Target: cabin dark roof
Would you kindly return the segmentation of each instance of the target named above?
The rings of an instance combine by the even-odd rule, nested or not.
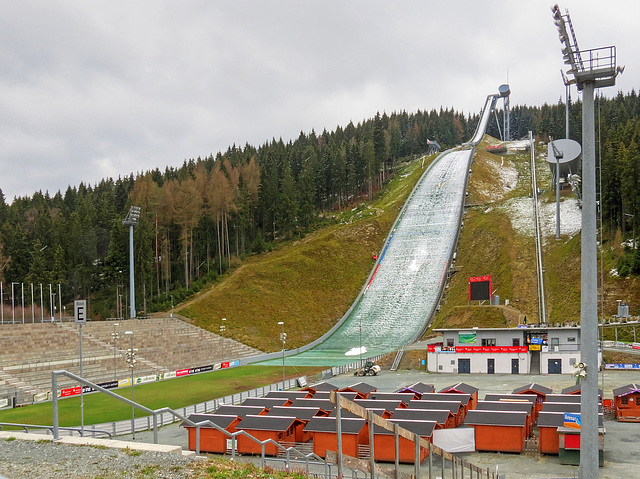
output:
[[[467,393],[443,393],[439,392],[437,393],[427,393],[423,394],[420,400],[437,401],[459,401],[466,407],[471,397],[471,395]]]
[[[360,382],[355,384],[351,385],[343,389],[351,389],[351,390],[360,392],[364,394],[368,394],[372,392],[377,391],[377,388],[369,384],[362,382]]]
[[[427,384],[420,382],[418,382],[400,389],[395,392],[402,392],[407,391],[416,392],[422,394],[435,392],[435,386],[432,384]]]
[[[423,409],[397,409],[393,414],[392,418],[395,419],[420,420],[431,421],[435,421],[440,424],[445,424],[448,418],[452,415],[451,411],[444,409],[429,410]]]
[[[249,415],[242,419],[242,420],[236,428],[242,430],[253,430],[276,431],[284,431],[296,423],[303,423],[300,420],[292,416],[267,416]]]
[[[371,408],[366,410],[368,410],[381,417],[385,412],[391,414],[392,410],[382,409]],[[341,416],[344,418],[357,418],[361,417],[344,409],[341,412]],[[328,416],[334,418],[338,415],[336,413],[337,407]]]
[[[562,389],[561,394],[571,394],[580,393],[581,391],[581,384],[577,384],[572,386]]]
[[[291,399],[300,398],[305,398],[309,395],[308,391],[293,390],[291,391],[270,391],[263,397],[270,398],[287,398]]]
[[[564,427],[564,412],[555,412],[541,411],[538,416],[538,420],[537,423],[539,427]],[[599,412],[599,426],[603,426],[603,414]]]
[[[545,403],[557,402],[574,403],[580,403],[581,399],[580,395],[558,394],[553,394],[545,396]]]
[[[496,411],[524,411],[531,414],[533,407],[533,403],[528,401],[517,402],[507,401],[479,401],[475,409],[477,410]]]
[[[566,395],[580,395],[581,393],[581,384],[577,384],[572,386],[562,389],[561,394]],[[601,398],[603,395],[603,391],[602,389],[598,389],[598,393]]]
[[[327,399],[300,398],[299,398],[294,400],[290,407],[316,407],[322,409],[326,411],[330,411],[334,409],[335,405]]]
[[[444,388],[439,391],[439,393],[460,393],[472,395],[477,393],[479,390],[473,386],[462,382],[460,382],[453,385]]]
[[[253,415],[257,415],[269,408],[262,406],[252,406],[230,405],[221,405],[213,414],[220,415],[232,415],[236,416],[243,417],[250,414]]]
[[[292,416],[297,418],[301,420],[307,421],[322,411],[321,415],[325,415],[325,413],[322,409],[315,407],[272,407],[266,415],[269,416]]]
[[[628,394],[640,393],[640,386],[634,383],[630,383],[632,384],[629,384],[613,390],[613,396],[616,397],[630,395]]]
[[[412,393],[386,393],[374,392],[369,395],[369,400],[377,400],[394,401],[398,400],[404,402],[405,404],[414,399],[416,394]]]
[[[319,391],[314,394],[310,399],[318,399],[329,400],[331,391]],[[341,392],[341,397],[343,397],[352,401],[357,397],[355,396],[358,396],[362,393],[354,392]]]
[[[453,414],[457,414],[461,407],[463,407],[461,401],[428,401],[423,399],[411,401],[408,405],[408,409],[446,409],[453,413]]]
[[[515,411],[501,412],[477,410],[468,411],[464,423],[468,425],[480,425],[503,426],[510,426],[525,427],[528,415],[525,411]]]
[[[484,400],[487,401],[524,401],[528,401],[536,403],[538,396],[534,394],[506,394],[490,393],[486,393]]]
[[[303,389],[313,389],[316,391],[329,391],[336,390],[339,388],[338,387],[334,385],[327,382],[321,382],[314,385],[309,386]]]
[[[525,394],[531,391],[540,395],[546,396],[553,393],[553,390],[547,387],[534,383],[530,383],[530,384],[517,388],[512,391],[512,394]]]
[[[395,400],[383,400],[361,399],[355,399],[354,403],[366,409],[385,409],[389,411],[392,411],[400,407],[404,404],[405,406],[409,401],[405,402],[399,399]]]
[[[543,403],[541,411],[546,412],[569,412],[573,413],[580,412],[581,408],[581,403],[571,403],[549,402]]]
[[[312,418],[304,429],[306,432],[337,432],[337,421],[335,418],[325,417],[319,417],[317,416]],[[358,434],[366,424],[365,419],[347,418],[343,418],[341,421],[341,427],[343,434]]]
[[[430,437],[437,424],[435,421],[418,420],[395,419],[391,419],[390,422],[398,424],[402,428],[406,429],[421,437]],[[377,425],[374,425],[374,434],[387,435],[394,435],[394,432],[385,429]]]
[[[222,428],[227,428],[231,424],[238,419],[238,415],[224,415],[202,414],[192,414],[188,416],[189,420],[196,423],[204,421],[210,421]],[[196,427],[191,425],[185,421],[182,421],[180,426],[185,427]],[[206,428],[212,428],[212,426],[200,426]]]
[[[287,398],[269,398],[261,397],[263,398],[255,397],[251,397],[246,399],[242,403],[242,405],[271,407],[274,406],[283,406],[291,401]]]

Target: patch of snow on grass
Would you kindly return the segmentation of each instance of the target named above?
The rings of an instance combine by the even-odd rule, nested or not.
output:
[[[515,230],[524,235],[533,236],[535,232],[533,201],[531,198],[516,198],[506,202],[502,207],[510,217],[513,226]],[[581,212],[575,198],[568,198],[560,203],[560,213],[561,235],[572,237],[581,231]],[[556,207],[555,202],[551,203],[539,204],[539,208],[541,232],[543,236],[554,236],[556,228]]]
[[[572,237],[581,231],[581,223],[582,219],[581,210],[578,206],[578,201],[574,198],[567,198],[560,202],[560,235]],[[541,231],[543,236],[555,236],[556,228],[556,202],[542,204],[540,208]]]
[[[499,181],[495,181],[495,185],[486,185],[478,191],[480,197],[489,199],[495,201],[502,199],[506,193],[514,189],[517,185],[518,173],[515,167],[508,165],[500,165],[495,162],[491,161],[486,164],[492,170],[492,174],[499,178]]]

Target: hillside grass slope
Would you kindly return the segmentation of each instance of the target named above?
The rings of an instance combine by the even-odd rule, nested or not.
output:
[[[283,320],[287,336],[287,348],[295,348],[311,342],[329,330],[344,314],[354,301],[371,271],[373,265],[372,254],[379,252],[390,229],[414,186],[435,156],[416,160],[402,167],[397,174],[373,200],[344,211],[332,213],[337,223],[285,245],[276,251],[249,258],[235,271],[213,288],[200,294],[177,312],[198,326],[218,333],[222,318],[226,318],[224,335],[265,351],[281,350],[280,333],[282,328],[277,323]]]

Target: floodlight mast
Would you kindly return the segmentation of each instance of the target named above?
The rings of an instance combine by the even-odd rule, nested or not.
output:
[[[139,220],[141,208],[136,206],[131,206],[129,211],[122,224],[129,227],[129,255],[130,277],[130,318],[136,318],[135,297],[134,267],[133,240],[133,226],[137,226],[139,224]]]
[[[615,85],[615,77],[625,69],[616,66],[616,51],[615,46],[586,50],[579,49],[568,11],[563,15],[557,4],[551,8],[554,22],[558,30],[565,64],[572,67],[566,72],[574,77],[566,83],[577,85],[578,90],[583,91],[582,132],[582,199],[581,274],[581,362],[590,369],[581,380],[581,439],[579,477],[583,479],[598,477],[599,457],[598,388],[598,346],[597,267],[595,138],[594,115],[594,92],[595,88]]]

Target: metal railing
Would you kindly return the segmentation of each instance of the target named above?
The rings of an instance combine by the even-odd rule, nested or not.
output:
[[[3,431],[5,427],[19,428],[23,428],[24,432],[28,433],[32,429],[48,430],[47,431],[54,435],[53,426],[37,425],[30,424],[8,423],[0,423],[0,431]],[[82,438],[87,433],[91,433],[92,436],[95,436],[95,433],[100,433],[106,435],[111,439],[112,435],[109,431],[103,430],[93,429],[87,430],[86,428],[70,427],[60,427],[59,429],[64,431],[77,432]]]

